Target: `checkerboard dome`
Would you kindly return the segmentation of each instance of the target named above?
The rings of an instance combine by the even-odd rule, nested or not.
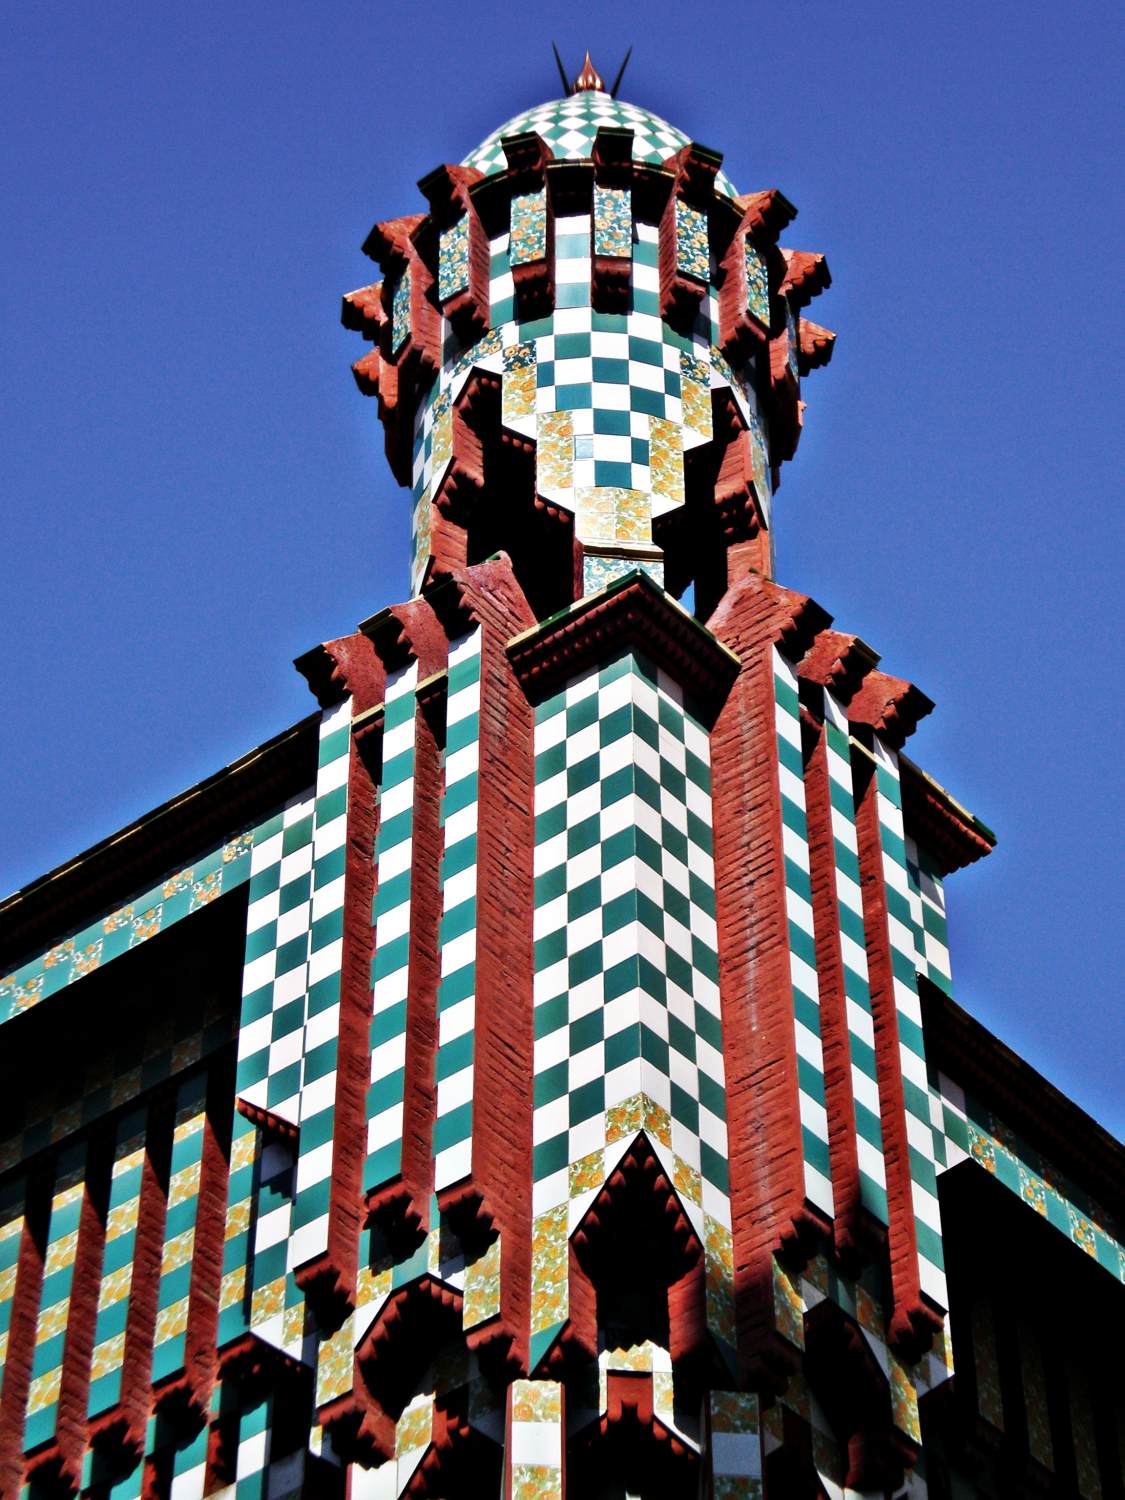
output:
[[[633,160],[657,165],[685,145],[689,138],[681,131],[654,114],[600,91],[589,91],[541,104],[509,119],[463,161],[487,175],[505,170],[507,164],[501,141],[506,137],[534,131],[550,146],[557,158],[572,160],[590,158],[598,129],[605,125],[633,130]],[[716,178],[716,190],[734,198],[737,189],[721,171]]]

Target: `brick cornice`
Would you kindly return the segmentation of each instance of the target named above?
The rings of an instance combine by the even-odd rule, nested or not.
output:
[[[801,318],[798,332],[798,371],[801,376],[807,375],[811,370],[823,367],[829,363],[835,349],[836,333],[810,320]]]
[[[812,598],[777,584],[757,574],[748,574],[732,585],[707,621],[707,629],[717,635],[721,633],[729,616],[739,611],[741,598],[745,591],[756,591],[763,595],[763,603],[773,606],[762,619],[768,644],[775,645],[790,662],[799,662],[810,648],[817,636],[831,624],[831,616]]]
[[[812,299],[831,285],[831,276],[824,254],[792,250],[781,246],[781,251],[786,263],[786,274],[780,290],[795,310],[804,309]]]
[[[638,571],[625,576],[605,590],[582,600],[508,643],[507,651],[517,676],[531,698],[541,697],[590,666],[627,647],[640,649],[692,694],[707,713],[717,713],[740,667],[736,656],[667,596],[648,576]]]
[[[904,823],[908,832],[931,858],[939,874],[947,875],[976,861],[992,852],[996,842],[995,834],[912,761],[902,756],[900,763]]]
[[[871,728],[894,749],[901,749],[906,740],[915,730],[919,721],[933,710],[933,700],[912,684],[879,671],[872,671],[865,678],[861,687],[850,703],[848,713],[850,722]]]
[[[830,630],[823,630],[816,637],[797,669],[798,677],[826,688],[846,706],[860,689],[865,677],[877,666],[879,655],[857,636]]]
[[[306,680],[322,709],[334,706],[348,696],[353,697],[355,712],[363,712],[381,702],[384,688],[384,669],[366,634],[359,632],[326,642],[311,649],[295,659],[294,665]]]

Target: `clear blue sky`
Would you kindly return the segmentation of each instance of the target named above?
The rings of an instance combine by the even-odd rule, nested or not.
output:
[[[1123,16],[1121,4],[1048,3],[616,5],[502,6],[267,3],[38,3],[7,7],[0,70],[3,328],[0,405],[3,498],[0,573],[6,724],[0,779],[0,887],[18,887],[310,711],[290,658],[407,593],[407,503],[384,467],[374,407],[354,390],[348,368],[362,346],[337,323],[340,294],[376,276],[358,249],[372,221],[418,210],[417,178],[442,161],[457,160],[507,116],[557,93],[551,37],[574,69],[587,42],[605,73],[636,43],[623,94],[719,150],[741,190],[779,185],[801,211],[786,242],[827,254],[836,283],[812,311],[840,334],[834,363],[808,380],[806,436],[783,480],[776,517],[780,581],[810,594],[938,702],[910,752],[1000,834],[994,856],[949,881],[955,987],[961,1002],[1117,1133],[1125,1131],[1121,831],[1121,544]]]

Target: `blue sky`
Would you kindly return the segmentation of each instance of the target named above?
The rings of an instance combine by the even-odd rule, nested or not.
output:
[[[810,594],[938,702],[909,751],[1000,834],[995,855],[949,881],[955,989],[962,1003],[1118,1134],[1125,1133],[1121,830],[1121,371],[1122,116],[1125,13],[1118,4],[900,4],[521,6],[427,5],[204,3],[181,7],[40,2],[8,9],[0,78],[4,359],[0,363],[0,603],[7,731],[0,769],[0,888],[14,889],[306,714],[312,705],[290,659],[407,592],[407,502],[385,469],[374,408],[354,391],[348,367],[362,346],[338,326],[339,295],[377,274],[358,249],[372,221],[418,209],[417,179],[440,162],[459,159],[503,119],[558,92],[551,38],[574,69],[587,43],[604,73],[635,43],[623,94],[719,150],[741,190],[778,185],[801,211],[785,242],[827,254],[835,283],[812,311],[840,334],[834,364],[808,379],[805,438],[779,492],[776,521],[780,581]]]

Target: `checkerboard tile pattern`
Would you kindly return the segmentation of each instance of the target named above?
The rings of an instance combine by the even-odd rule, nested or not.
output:
[[[887,1195],[874,1038],[856,832],[854,794],[846,712],[836,697],[824,690],[824,734],[830,785],[830,815],[833,837],[836,894],[838,906],[846,1004],[861,1202],[879,1223],[887,1224]]]
[[[199,1203],[200,1176],[206,1124],[206,1074],[200,1073],[185,1081],[177,1091],[164,1237],[158,1291],[152,1374],[153,1384],[183,1369],[192,1263]]]
[[[120,1375],[124,1354],[126,1322],[131,1294],[138,1213],[146,1150],[147,1111],[140,1109],[127,1112],[118,1123],[106,1222],[106,1234],[94,1336],[88,1411],[92,1419],[115,1404],[121,1395]]]
[[[85,1191],[86,1147],[84,1142],[64,1148],[58,1160],[46,1239],[43,1275],[27,1406],[24,1446],[29,1450],[55,1436],[66,1329],[69,1314],[81,1208]]]
[[[379,793],[379,825],[376,844],[375,949],[372,965],[373,1009],[371,1027],[371,1061],[367,1113],[367,1158],[364,1177],[364,1189],[373,1190],[394,1177],[401,1169],[410,928],[415,766],[415,689],[417,682],[417,662],[389,673],[385,693],[382,772]]]
[[[916,976],[917,959],[911,913],[897,753],[875,735],[876,789],[897,1019],[921,1289],[941,1307],[948,1306],[936,1181],[936,1167],[930,1114],[929,1089]]]
[[[351,698],[321,715],[316,790],[313,812],[311,894],[309,913],[309,946],[300,1089],[300,1131],[293,1211],[287,1263],[290,1271],[326,1249],[339,1035],[347,822],[351,741]]]
[[[290,801],[255,840],[251,866],[236,1092],[252,1104],[268,1110],[295,1125],[299,1123],[301,1068],[307,975],[313,853],[312,842],[315,787]]]
[[[925,850],[919,848],[909,835],[905,840],[911,911],[918,957],[918,971],[947,993],[952,995],[952,983],[944,893],[942,878],[935,870]]]
[[[241,884],[249,877],[250,853],[255,836],[249,830],[232,837],[185,868],[173,871],[152,887],[28,961],[0,981],[0,1023],[28,1009],[142,943]]]
[[[555,219],[555,311],[548,317],[517,321],[512,259],[546,252],[527,210],[513,220],[520,232],[497,235],[490,244],[491,331],[466,350],[443,324],[443,364],[437,382],[418,408],[414,434],[412,580],[419,588],[428,555],[432,501],[452,455],[452,404],[473,366],[502,375],[502,422],[537,443],[537,491],[575,512],[578,534],[601,566],[587,582],[588,589],[601,586],[601,574],[639,565],[659,570],[659,554],[652,544],[652,519],[684,503],[684,453],[712,439],[711,388],[728,388],[751,434],[755,486],[768,514],[769,470],[765,422],[757,400],[755,362],[738,378],[718,351],[717,293],[711,278],[705,228],[684,209],[684,254],[708,289],[692,333],[681,334],[660,320],[658,226],[632,220],[628,193],[605,189],[591,213]],[[631,256],[632,311],[620,314],[596,313],[591,307],[591,251]],[[598,556],[598,549],[607,547],[636,554],[630,559]]]
[[[437,1000],[438,1030],[434,1140],[435,1192],[465,1178],[471,1170],[473,1069],[475,1017],[478,811],[481,690],[481,633],[478,627],[449,646],[445,779],[442,813],[444,847],[441,864],[440,975]]]
[[[686,135],[655,115],[603,92],[591,91],[544,103],[515,116],[492,133],[464,162],[488,175],[507,169],[507,160],[501,144],[506,137],[534,131],[551,147],[556,158],[571,160],[591,157],[597,131],[604,126],[629,129],[633,133],[632,160],[659,164],[689,142]],[[715,182],[718,191],[734,198],[735,190],[727,177],[720,172]]]
[[[647,1132],[707,1253],[709,1321],[719,1339],[733,1344],[729,1296],[731,1261],[725,1099],[716,948],[708,738],[677,685],[638,656],[630,654],[584,674],[536,709],[535,953],[533,1363],[567,1317],[566,1240],[639,1130]]]
[[[792,665],[774,648],[773,665],[788,928],[798,1074],[798,1092],[804,1162],[805,1193],[808,1200],[830,1217],[833,1212],[817,968],[809,870],[808,838],[804,788],[800,712],[796,674]]]

